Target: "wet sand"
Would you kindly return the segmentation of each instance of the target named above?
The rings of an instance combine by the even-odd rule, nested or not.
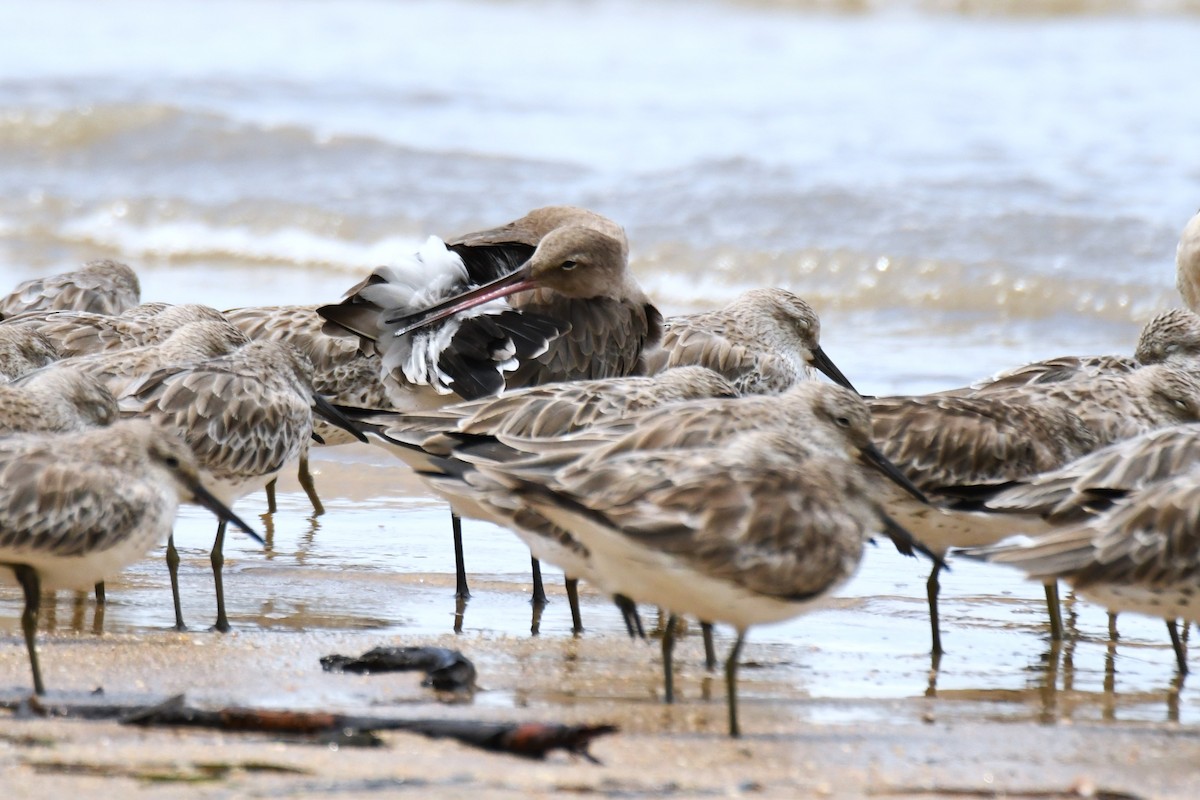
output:
[[[559,577],[547,575],[550,603],[531,637],[527,553],[503,530],[467,522],[467,552],[473,595],[457,635],[446,511],[376,450],[353,447],[318,453],[314,462],[329,512],[316,520],[293,479],[284,480],[267,558],[242,538],[228,542],[227,591],[234,634],[208,633],[213,607],[206,552],[214,525],[202,512],[188,509],[179,523],[187,633],[173,632],[165,571],[157,553],[111,583],[101,636],[94,633],[96,606],[61,593],[44,618],[39,649],[51,700],[77,701],[99,686],[107,703],[149,703],[183,692],[191,706],[311,709],[375,715],[619,725],[620,732],[592,743],[599,766],[560,752],[538,763],[402,733],[382,733],[385,748],[334,747],[251,734],[137,729],[99,722],[0,719],[0,775],[5,797],[276,796],[641,796],[1054,796],[1067,792],[1121,792],[1140,797],[1194,797],[1200,790],[1195,690],[1176,687],[1166,634],[1148,621],[1122,620],[1122,640],[1114,649],[1105,641],[1103,613],[1077,602],[1069,611],[1070,636],[1061,650],[1048,646],[1037,591],[1004,572],[964,565],[943,580],[943,625],[949,650],[937,673],[930,672],[923,594],[924,567],[879,548],[871,548],[862,574],[824,609],[790,624],[753,630],[743,653],[740,686],[744,739],[727,739],[723,678],[705,671],[698,631],[692,628],[677,652],[677,704],[663,706],[658,641],[631,642],[605,597],[584,592],[585,635],[573,638]],[[324,673],[317,659],[332,653],[356,655],[377,646],[417,644],[458,648],[476,664],[480,689],[470,702],[452,702],[421,686],[419,673],[362,676]],[[28,690],[28,668],[17,625],[20,608],[15,588],[0,589],[0,696],[12,700]],[[246,512],[263,511],[262,496],[243,501]],[[721,651],[731,644],[730,632],[717,629]]]

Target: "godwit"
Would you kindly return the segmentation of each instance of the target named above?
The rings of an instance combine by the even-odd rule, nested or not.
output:
[[[469,400],[514,388],[559,381],[617,377],[645,373],[644,354],[660,341],[662,319],[628,270],[628,247],[624,231],[615,222],[588,210],[567,206],[542,207],[501,227],[473,233],[445,242],[432,237],[411,262],[380,269],[353,288],[341,303],[317,309],[330,324],[326,331],[357,334],[364,353],[380,353],[382,378],[394,407],[405,412],[447,404],[452,393]],[[456,596],[469,597],[462,559],[456,558]],[[461,553],[461,528],[454,516],[455,551]]]
[[[22,626],[36,694],[45,692],[35,645],[41,588],[86,589],[134,562],[170,533],[179,501],[192,501],[211,509],[223,526],[230,520],[262,544],[258,536],[204,487],[192,451],[173,434],[146,420],[128,420],[95,430],[57,434],[23,434],[0,438],[0,564],[11,569],[25,596]]]

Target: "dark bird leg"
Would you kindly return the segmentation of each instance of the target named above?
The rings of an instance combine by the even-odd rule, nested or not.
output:
[[[572,633],[577,636],[584,632],[581,620],[581,614],[579,605],[578,588],[578,579],[567,577],[565,581],[566,592],[568,597],[572,619]]]
[[[451,511],[452,529],[455,553],[456,569],[456,589],[455,596],[464,600],[470,598],[470,594],[466,579],[463,549],[462,530],[461,519],[455,512]]]
[[[535,558],[531,558],[532,574],[533,586],[532,590],[531,603],[536,606],[545,606],[548,602],[545,592],[541,574],[540,565],[539,561]]]
[[[927,597],[931,623],[932,637],[932,653],[936,656],[940,656],[944,651],[941,644],[938,605],[938,597],[940,590],[938,575],[943,566],[939,563],[935,562],[927,581]]]
[[[222,519],[219,524],[213,548],[210,554],[210,561],[213,569],[217,608],[217,617],[213,627],[217,631],[224,633],[231,629],[227,618],[223,588],[223,580],[222,571],[224,563],[223,546],[227,522]]]
[[[736,685],[738,661],[745,637],[745,631],[738,629],[737,637],[726,662],[725,669],[730,737],[740,737],[740,728],[738,723]]]
[[[175,629],[182,632],[187,629],[182,616],[178,573],[180,562],[180,558],[174,543],[173,534],[168,538],[166,553],[166,562],[169,573],[175,616]]]
[[[1117,641],[1119,638],[1119,634],[1117,626],[1117,613],[1110,611],[1108,613],[1108,621],[1109,637],[1110,641]]]
[[[22,619],[22,627],[32,672],[35,694],[44,695],[45,691],[36,650],[35,638],[40,607],[40,577],[34,568],[24,564],[12,564],[10,566],[23,590],[25,603]]]
[[[1188,670],[1185,644],[1180,635],[1176,621],[1173,619],[1166,621],[1168,630],[1177,661],[1179,672],[1182,675],[1188,675]]]
[[[277,509],[276,488],[277,484],[277,479],[272,479],[265,487],[267,499],[267,513],[272,514],[276,513]]]
[[[1057,581],[1052,581],[1045,584],[1045,596],[1050,619],[1052,641],[1061,641],[1063,637],[1063,626]]]
[[[314,516],[322,516],[325,512],[324,507],[317,493],[313,476],[309,466],[308,451],[306,450],[300,455],[298,470],[298,480],[312,504],[314,511]]]
[[[97,605],[104,605],[106,602],[105,584],[102,580],[94,585],[94,592]]]
[[[614,595],[613,600],[622,614],[630,638],[638,638],[645,639],[645,632],[635,603],[628,597],[621,595]]]
[[[673,653],[675,642],[675,632],[677,621],[677,615],[670,614],[665,625],[661,644],[664,675],[664,703],[671,704],[674,700],[673,675]]]
[[[700,622],[705,652],[705,662],[706,670],[710,672],[715,671],[717,660],[713,636],[713,622]]]

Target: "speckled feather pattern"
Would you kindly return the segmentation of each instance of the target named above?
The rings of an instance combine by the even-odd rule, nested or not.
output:
[[[194,475],[195,461],[184,444],[146,420],[116,422],[112,427],[64,434],[24,434],[0,438],[0,563],[26,563],[37,569],[46,588],[88,588],[137,559],[169,535],[180,498],[191,496],[163,460],[169,456]]]
[[[123,413],[147,416],[172,430],[180,432],[195,453],[202,469],[212,478],[214,494],[228,503],[268,482],[287,464],[297,459],[310,441],[312,426],[312,368],[306,357],[294,348],[281,342],[254,341],[226,356],[189,366],[162,369],[136,382],[118,400]]]
[[[816,313],[804,300],[787,290],[768,288],[747,291],[722,309],[670,317],[665,320],[661,348],[651,353],[647,361],[651,372],[682,365],[698,365],[708,367],[732,381],[741,393],[779,393],[799,381],[813,377],[814,372],[810,364],[812,351],[819,347],[820,325]]]
[[[0,318],[6,318],[22,312],[34,310],[69,309],[107,314],[117,314],[138,304],[140,299],[140,285],[136,275],[127,265],[112,260],[99,260],[87,263],[79,270],[54,276],[31,279],[20,284],[0,301]]]

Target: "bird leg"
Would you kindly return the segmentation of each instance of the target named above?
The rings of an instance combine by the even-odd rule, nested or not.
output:
[[[623,595],[614,595],[613,600],[622,614],[630,638],[638,638],[645,639],[645,632],[635,602]]]
[[[174,543],[173,534],[168,539],[166,550],[166,563],[168,568],[175,614],[175,630],[185,632],[186,628],[182,616],[178,573],[180,558]]]
[[[32,672],[35,695],[44,695],[45,691],[35,645],[35,638],[40,607],[40,577],[34,568],[24,564],[11,564],[10,566],[23,590],[25,601],[22,617],[22,627]]]
[[[1176,621],[1170,618],[1166,623],[1176,658],[1180,675],[1188,675],[1188,670],[1185,644],[1181,638]]]
[[[705,664],[707,672],[712,672],[716,669],[717,660],[713,635],[713,623],[701,621],[700,625],[702,633],[705,652]]]
[[[455,512],[451,511],[452,529],[455,553],[456,571],[456,589],[455,596],[462,599],[469,599],[470,595],[465,572],[465,565],[463,553],[463,547],[461,519]]]
[[[725,669],[730,737],[740,737],[740,730],[737,713],[736,677],[738,660],[744,642],[745,630],[738,629],[737,637],[726,662]]]
[[[224,598],[222,569],[224,564],[223,549],[224,538],[227,524],[225,520],[220,520],[210,559],[213,571],[217,606],[217,617],[213,627],[217,631],[224,633],[231,629],[227,618]]]
[[[567,577],[565,581],[566,592],[568,597],[572,619],[572,633],[577,636],[583,633],[584,629],[582,625],[578,593],[578,579]]]
[[[277,483],[277,478],[271,480],[265,487],[267,499],[267,514],[275,514],[277,510],[276,489]]]
[[[301,486],[304,490],[310,501],[314,510],[314,516],[322,516],[325,512],[324,507],[317,493],[313,476],[309,467],[308,453],[307,449],[300,455],[298,470],[298,479]]]
[[[545,592],[541,574],[540,565],[539,561],[535,558],[531,558],[532,574],[533,586],[532,590],[531,603],[536,606],[545,606],[548,602]]]
[[[938,597],[940,590],[938,575],[943,566],[939,563],[935,562],[927,581],[927,597],[931,623],[932,635],[932,653],[937,656],[943,654],[940,632],[938,606]]]
[[[674,701],[673,672],[673,653],[675,642],[675,633],[677,618],[676,614],[670,614],[666,622],[661,643],[664,675],[664,702],[671,705]]]
[[[1061,641],[1063,637],[1063,627],[1057,581],[1053,580],[1045,584],[1045,596],[1050,619],[1052,641]]]
[[[95,598],[97,605],[104,605],[106,601],[105,583],[101,581],[94,584],[94,590]]]

